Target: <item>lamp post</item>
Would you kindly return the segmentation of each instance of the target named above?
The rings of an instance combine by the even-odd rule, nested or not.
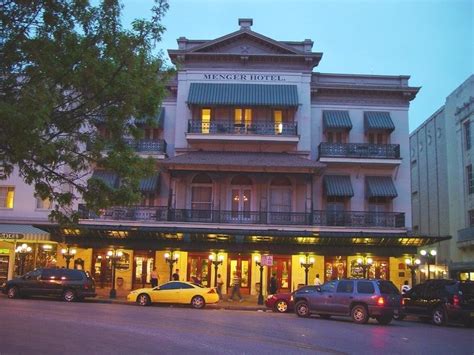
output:
[[[363,277],[366,278],[367,278],[367,271],[373,263],[373,259],[369,257],[359,257],[357,260],[357,264],[362,268],[363,272]]]
[[[304,268],[305,274],[305,285],[308,285],[308,276],[309,268],[313,267],[315,261],[314,257],[310,257],[307,255],[305,256],[301,256],[300,259],[300,266]]]
[[[22,275],[23,275],[24,271],[24,264],[26,257],[32,250],[32,248],[25,243],[21,244],[23,245],[17,247],[15,250],[15,252],[19,255],[20,261],[20,270],[19,274]]]
[[[223,263],[224,257],[223,255],[218,255],[217,253],[215,254],[211,254],[209,255],[209,259],[214,266],[214,287],[217,287],[217,279],[218,267]]]
[[[405,262],[406,266],[410,269],[411,273],[412,284],[411,288],[412,287],[415,285],[416,279],[416,268],[417,270],[421,262],[420,259],[411,257],[407,257],[405,260]]]
[[[173,265],[178,262],[179,256],[179,254],[180,253],[171,251],[172,252],[167,252],[164,254],[165,260],[169,265],[169,279],[171,282],[172,278]]]
[[[67,248],[60,249],[63,257],[66,261],[66,268],[69,269],[70,260],[74,258],[77,251],[75,248],[70,248],[70,246],[67,246]]]
[[[425,259],[427,265],[428,279],[430,279],[430,266],[431,264],[435,264],[435,260],[437,253],[436,249],[432,249],[428,251],[424,249],[423,248],[420,252],[421,256]]]
[[[254,258],[255,264],[259,267],[260,273],[260,287],[257,304],[259,305],[263,305],[263,272],[264,266],[261,262],[261,260],[260,256],[256,255]]]
[[[114,249],[115,250],[109,250],[107,253],[107,257],[111,260],[112,264],[112,285],[109,296],[112,299],[116,298],[115,280],[116,264],[117,261],[120,260],[123,255],[123,251],[118,251]]]

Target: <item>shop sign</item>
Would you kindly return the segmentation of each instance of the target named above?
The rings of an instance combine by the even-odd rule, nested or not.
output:
[[[0,233],[0,239],[7,239],[9,240],[22,239],[24,238],[24,234],[18,233],[9,233],[4,232]]]
[[[9,254],[10,250],[8,249],[0,249],[0,255],[3,254]]]
[[[273,266],[273,255],[263,255],[261,261],[262,265],[267,266]]]
[[[209,80],[214,80],[237,81],[256,81],[260,82],[265,81],[275,82],[282,81],[286,81],[285,77],[281,75],[271,74],[256,74],[234,73],[226,73],[218,74],[204,73],[204,79]]]

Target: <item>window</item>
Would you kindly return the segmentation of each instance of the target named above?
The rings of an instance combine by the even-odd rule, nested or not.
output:
[[[49,198],[43,199],[41,199],[38,195],[36,198],[36,209],[52,209],[52,202]]]
[[[470,121],[468,120],[463,124],[464,128],[465,144],[465,149],[468,150],[470,150],[471,146],[471,140],[470,125]]]
[[[248,108],[236,108],[234,111],[234,123],[237,124],[250,124],[252,120],[252,109]]]
[[[199,174],[194,177],[193,181],[193,185],[191,188],[191,209],[198,212],[193,212],[193,217],[202,218],[210,218],[211,214],[212,204],[212,180],[205,174]]]
[[[347,133],[343,131],[326,131],[326,139],[328,143],[337,143],[341,144],[346,142],[347,138]]]
[[[338,284],[337,288],[337,292],[340,293],[352,293],[354,289],[354,285],[353,281],[340,281]]]
[[[159,290],[171,290],[178,289],[182,288],[182,283],[180,282],[169,282],[159,287]]]
[[[205,109],[201,109],[201,132],[207,134],[210,132],[210,128],[211,114],[212,113],[210,108],[203,108]]]
[[[373,283],[368,281],[359,281],[357,284],[357,292],[361,294],[373,294],[375,291]]]
[[[339,226],[344,225],[344,215],[345,207],[347,199],[346,197],[328,196],[326,201],[327,221],[328,226]]]
[[[466,168],[466,175],[468,192],[469,194],[473,194],[474,192],[474,183],[472,169],[472,165],[468,165]]]
[[[369,201],[368,208],[369,212],[388,212],[389,208],[390,201],[388,198],[384,197],[370,197],[368,203]]]
[[[377,284],[379,288],[381,294],[389,294],[396,295],[400,294],[399,290],[395,287],[391,281],[378,281]]]
[[[13,209],[14,203],[14,196],[15,188],[13,187],[9,187],[1,186],[0,189],[0,208],[4,208]]]
[[[469,225],[470,227],[474,227],[474,210],[470,210],[468,211]]]
[[[337,281],[331,281],[326,283],[321,286],[321,291],[324,292],[335,292],[336,288]]]
[[[282,134],[283,130],[283,111],[281,110],[274,110],[273,112],[275,129],[275,133],[278,134]]]
[[[387,144],[388,142],[388,135],[385,133],[380,133],[382,132],[374,133],[369,133],[368,136],[368,142],[371,144],[376,144],[380,145]]]

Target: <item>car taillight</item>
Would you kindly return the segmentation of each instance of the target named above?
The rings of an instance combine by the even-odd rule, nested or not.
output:
[[[456,306],[460,306],[460,297],[458,295],[454,295],[453,298],[453,305]]]
[[[89,289],[89,285],[86,284],[82,287],[86,290]]]
[[[216,293],[215,289],[213,288],[209,290],[208,293],[208,294],[212,294]]]
[[[377,300],[377,305],[381,306],[385,305],[385,301],[383,297],[379,297]]]

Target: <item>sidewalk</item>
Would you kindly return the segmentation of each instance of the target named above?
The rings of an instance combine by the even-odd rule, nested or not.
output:
[[[271,311],[264,305],[258,305],[257,302],[258,295],[244,295],[244,298],[242,302],[236,301],[228,301],[228,295],[223,295],[225,299],[218,302],[220,303],[206,305],[206,309],[217,309],[234,310],[257,311]],[[94,298],[86,298],[90,302],[103,303],[126,304],[133,305],[134,303],[129,302],[125,301],[129,291],[117,290],[117,298],[111,300],[109,296],[110,288],[96,288],[97,296]]]

